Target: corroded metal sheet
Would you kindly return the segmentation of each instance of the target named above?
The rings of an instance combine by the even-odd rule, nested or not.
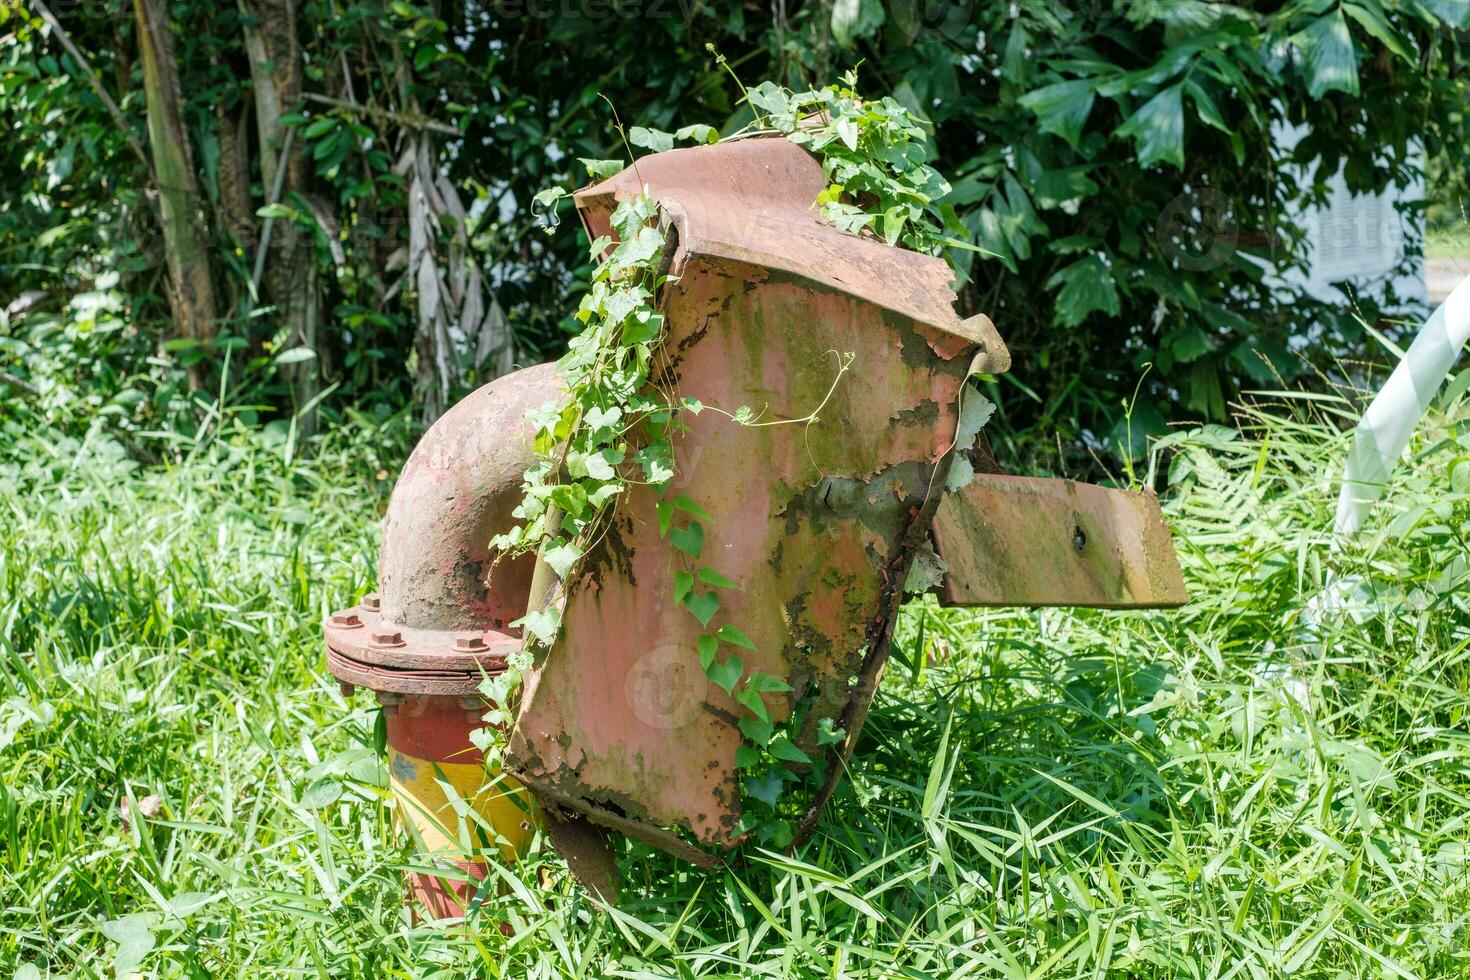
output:
[[[947,567],[940,596],[943,604],[965,606],[1078,606],[1108,608],[1176,607],[1188,601],[1172,543],[1154,495],[1059,480],[983,474],[941,501],[933,527],[936,549]]]
[[[806,728],[846,710],[868,650],[885,646],[918,523],[927,523],[942,489],[956,432],[956,395],[978,356],[986,370],[1002,370],[1009,359],[988,321],[957,319],[943,262],[836,232],[810,209],[822,177],[817,162],[784,140],[761,140],[663,154],[639,161],[640,178],[676,222],[675,283],[663,299],[670,329],[663,385],[729,413],[748,405],[764,424],[747,426],[709,409],[689,420],[692,429],[675,442],[676,476],[668,494],[689,496],[708,512],[702,561],[741,586],[720,592],[721,607],[710,627],[734,623],[754,641],[755,651],[729,648],[750,668],[785,679],[795,692],[763,695],[773,718],[787,720],[798,697],[811,699]],[[542,794],[646,825],[683,828],[705,846],[731,844],[739,821],[741,795],[734,755],[742,740],[736,722],[744,709],[705,677],[695,650],[699,622],[671,600],[673,575],[692,566],[658,533],[655,491],[635,487],[621,500],[609,528],[564,587],[563,629],[549,653],[528,673],[508,756],[514,769]],[[636,192],[636,181],[617,179],[579,195],[590,229],[599,231],[616,195]],[[850,351],[852,368],[839,378],[838,365]]]

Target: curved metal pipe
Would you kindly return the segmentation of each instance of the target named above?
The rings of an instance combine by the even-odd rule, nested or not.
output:
[[[417,629],[443,631],[506,630],[506,624],[524,615],[535,559],[533,554],[494,563],[488,547],[490,539],[516,522],[512,512],[520,502],[523,472],[534,462],[531,425],[524,420],[527,409],[555,400],[560,391],[553,364],[543,364],[500,377],[457,403],[431,427],[412,452],[392,492],[384,526],[379,562],[382,621]]]

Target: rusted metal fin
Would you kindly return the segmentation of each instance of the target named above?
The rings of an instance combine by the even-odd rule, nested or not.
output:
[[[543,826],[557,853],[566,863],[573,876],[598,899],[609,904],[617,903],[620,878],[616,860],[608,839],[608,831],[576,815],[563,816],[548,807]]]
[[[549,801],[565,809],[579,814],[592,824],[615,831],[665,851],[676,857],[706,869],[718,868],[722,862],[719,858],[692,845],[676,834],[657,826],[616,813],[554,789],[545,782],[526,775],[522,769],[507,769],[515,778],[530,788],[543,802]]]
[[[1061,480],[982,474],[960,490],[946,495],[938,510],[933,528],[936,549],[948,568],[940,594],[941,604],[957,606],[1076,606],[1106,608],[1152,608],[1182,606],[1188,599],[1170,537],[1154,495]]]

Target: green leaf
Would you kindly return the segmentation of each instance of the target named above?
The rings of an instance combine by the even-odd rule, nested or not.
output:
[[[833,719],[825,716],[818,721],[818,745],[825,746],[839,744],[846,738],[846,730],[836,727]]]
[[[684,598],[683,602],[686,607],[700,622],[702,626],[707,626],[719,608],[720,602],[718,595],[713,592],[705,592],[701,593],[691,593]]]
[[[719,640],[729,644],[752,650],[756,648],[748,636],[736,627],[730,624],[724,624],[717,630],[716,635]]]
[[[763,693],[781,693],[790,692],[794,690],[782,679],[773,675],[753,671],[747,681],[747,688]]]
[[[714,664],[706,671],[708,678],[719,686],[728,694],[732,693],[735,685],[740,679],[744,672],[744,665],[738,656],[731,656],[725,660]]]
[[[282,352],[274,359],[273,363],[278,366],[299,363],[317,358],[317,354],[312,348],[304,346],[298,346],[289,348]]]
[[[1353,18],[1371,36],[1378,40],[1396,56],[1406,61],[1414,61],[1414,55],[1405,44],[1402,38],[1385,19],[1382,9],[1375,0],[1369,0],[1369,3],[1344,3],[1341,8],[1346,15]]]
[[[885,19],[884,7],[876,0],[836,0],[832,5],[830,26],[833,39],[841,49],[851,48],[857,39],[870,36],[883,26]]]
[[[770,721],[770,715],[759,692],[745,688],[735,695],[736,700],[750,711],[756,717],[764,721]]]
[[[736,749],[735,758],[735,767],[740,768],[753,768],[759,765],[762,759],[761,753],[755,748],[742,744]]]
[[[1305,65],[1309,94],[1314,98],[1320,98],[1329,91],[1337,90],[1355,96],[1360,92],[1356,55],[1343,11],[1339,8],[1319,18],[1306,28],[1291,37],[1291,42],[1301,54]]]
[[[334,803],[341,797],[343,788],[341,782],[335,779],[328,778],[315,780],[303,793],[298,804],[305,809],[318,809]]]
[[[1056,299],[1055,319],[1058,325],[1064,327],[1075,327],[1096,311],[1116,316],[1120,309],[1119,297],[1113,282],[1112,270],[1097,255],[1089,255],[1059,270],[1045,283],[1048,289],[1061,287]]]
[[[655,506],[658,522],[660,537],[667,537],[671,526],[673,510],[671,505],[664,501],[658,501]]]
[[[694,576],[687,572],[679,571],[674,574],[673,589],[673,597],[675,602],[682,602],[692,589],[694,581]]]
[[[542,610],[528,614],[511,625],[521,627],[543,645],[550,645],[555,639],[560,627],[560,611],[553,605]]]
[[[701,665],[707,676],[714,661],[718,650],[718,640],[712,635],[700,635],[696,641],[696,646]]]
[[[772,741],[768,747],[768,751],[775,758],[782,761],[811,765],[813,761],[785,735],[781,735]]]
[[[714,127],[704,124],[695,124],[678,129],[674,135],[677,140],[692,140],[697,143],[706,144],[718,143],[719,133]]]
[[[677,509],[693,515],[705,521],[714,523],[714,519],[700,505],[687,495],[679,495],[673,499],[672,504]]]
[[[672,134],[639,126],[634,126],[629,131],[628,138],[632,145],[644,147],[656,152],[663,152],[673,148],[674,138]]]
[[[581,549],[572,541],[565,541],[547,549],[543,554],[543,558],[559,578],[565,580],[572,567],[582,555]]]
[[[98,928],[109,939],[118,945],[114,957],[114,970],[119,978],[133,976],[155,945],[154,929],[155,917],[150,913],[139,913],[101,922]]]
[[[774,726],[768,719],[764,720],[753,716],[744,716],[739,719],[738,725],[743,736],[753,744],[762,747],[766,746],[774,736]]]
[[[703,525],[698,520],[691,520],[685,528],[672,528],[668,533],[668,538],[675,548],[692,558],[698,559],[702,553],[704,538]]]
[[[621,172],[625,165],[623,161],[612,159],[601,159],[579,158],[580,162],[591,177],[602,179],[610,178]]]
[[[1029,92],[1018,100],[1020,104],[1036,114],[1041,130],[1061,137],[1075,150],[1094,103],[1096,92],[1096,79],[1087,78],[1058,82]]]
[[[792,111],[787,95],[779,87],[770,81],[763,81],[760,85],[748,90],[747,95],[749,103],[757,109],[776,116],[789,115]]]
[[[1455,28],[1464,28],[1470,25],[1470,0],[1420,0],[1421,4],[1434,16],[1444,23]]]
[[[1147,167],[1162,160],[1182,169],[1184,165],[1184,128],[1182,102],[1183,83],[1177,83],[1157,93],[1116,130],[1116,135],[1133,138],[1136,142],[1139,167]]]
[[[774,808],[779,800],[783,787],[783,779],[774,771],[763,776],[747,778],[745,785],[746,795],[762,802],[768,806]]]
[[[700,581],[712,586],[729,589],[739,589],[738,584],[711,568],[700,568],[697,573]]]

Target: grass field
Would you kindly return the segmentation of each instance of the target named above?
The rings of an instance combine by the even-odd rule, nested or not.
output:
[[[1170,438],[1167,509],[1195,602],[1177,613],[952,612],[916,602],[904,614],[894,660],[850,776],[813,842],[793,859],[756,852],[719,873],[694,872],[636,846],[624,852],[624,902],[601,912],[544,852],[513,869],[467,929],[415,927],[402,907],[401,870],[410,856],[394,842],[368,698],[345,703],[322,667],[318,620],[370,587],[389,460],[370,447],[393,441],[361,427],[326,437],[307,459],[265,433],[228,429],[205,444],[173,446],[168,467],[139,470],[112,444],[11,427],[0,460],[0,975],[647,977],[1470,977],[1470,634],[1465,537],[1470,506],[1470,408],[1458,400],[1431,421],[1364,536],[1332,563],[1326,537],[1344,439],[1290,406],[1256,414],[1243,435],[1216,427]],[[1307,613],[1335,563],[1344,609]],[[1342,406],[1307,402],[1327,418]]]

